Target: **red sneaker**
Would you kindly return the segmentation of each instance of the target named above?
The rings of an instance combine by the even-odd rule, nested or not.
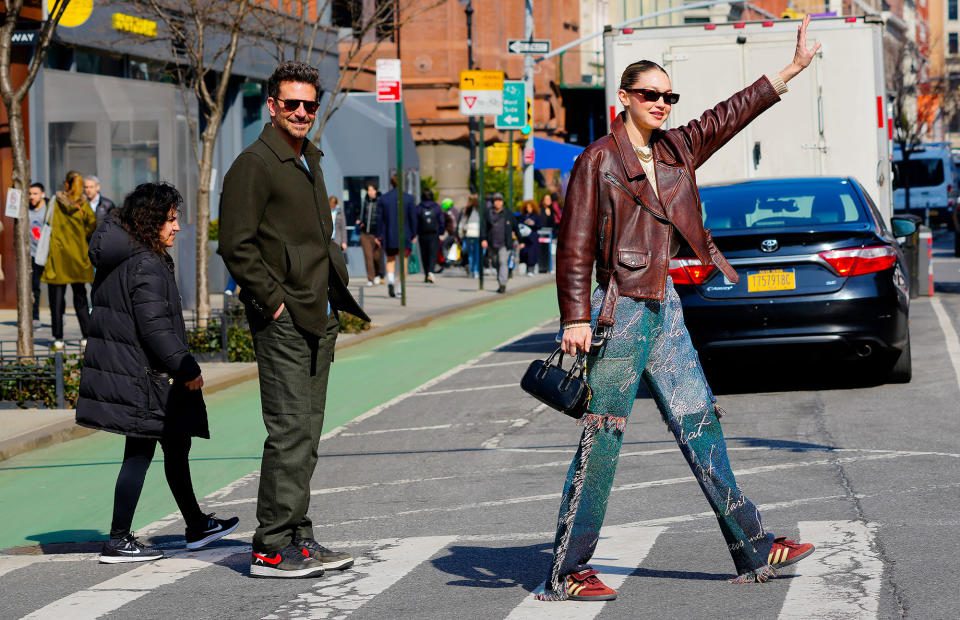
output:
[[[774,567],[778,568],[792,564],[810,555],[815,549],[814,545],[807,543],[802,543],[782,537],[778,537],[774,541],[768,557],[768,563]]]
[[[617,592],[603,584],[597,576],[599,572],[590,568],[566,576],[566,584],[569,600],[588,601],[602,601],[613,600],[617,598]]]

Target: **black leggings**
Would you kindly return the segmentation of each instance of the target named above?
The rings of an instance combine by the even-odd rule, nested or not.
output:
[[[158,440],[132,437],[127,437],[122,465],[118,477],[115,492],[113,519],[110,534],[111,538],[121,538],[130,532],[134,513],[140,496],[148,468],[153,458]],[[189,437],[182,438],[167,438],[159,440],[164,454],[164,469],[167,482],[182,515],[188,526],[202,526],[207,518],[201,511],[195,496],[190,475],[188,458],[191,442]]]
[[[49,302],[50,306],[52,334],[55,340],[62,340],[64,336],[64,321],[66,284],[48,284]],[[88,333],[89,307],[86,286],[83,282],[70,284],[73,295],[73,302],[82,337],[86,338]]]

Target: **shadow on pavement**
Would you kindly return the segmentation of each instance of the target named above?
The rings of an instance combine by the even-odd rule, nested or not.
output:
[[[460,578],[447,582],[448,585],[476,588],[510,588],[519,586],[530,592],[534,591],[544,580],[548,572],[551,558],[552,543],[543,543],[520,547],[488,547],[455,545],[448,547],[448,555],[433,560],[432,564],[438,569]]]
[[[16,555],[52,555],[100,552],[103,542],[107,538],[107,534],[98,530],[82,529],[84,530],[62,530],[44,533],[33,534],[26,536],[26,540],[37,541],[37,545],[26,545],[0,550],[1,554]],[[62,542],[66,541],[79,541],[77,542]]]
[[[784,450],[796,452],[819,451],[832,451],[837,449],[836,447],[820,444],[782,440],[752,437],[740,437],[728,436],[725,440],[729,443],[734,441],[746,444],[746,447],[761,447],[773,450]]]

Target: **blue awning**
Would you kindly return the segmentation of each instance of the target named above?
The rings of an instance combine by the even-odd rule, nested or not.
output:
[[[585,148],[579,146],[542,138],[533,137],[533,146],[535,153],[534,169],[540,170],[555,169],[567,174],[572,169],[575,160]]]

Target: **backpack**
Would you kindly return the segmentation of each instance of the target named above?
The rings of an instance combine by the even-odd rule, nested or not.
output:
[[[438,234],[438,222],[435,214],[431,206],[427,204],[423,204],[420,206],[419,217],[419,223],[418,228],[420,234]]]

